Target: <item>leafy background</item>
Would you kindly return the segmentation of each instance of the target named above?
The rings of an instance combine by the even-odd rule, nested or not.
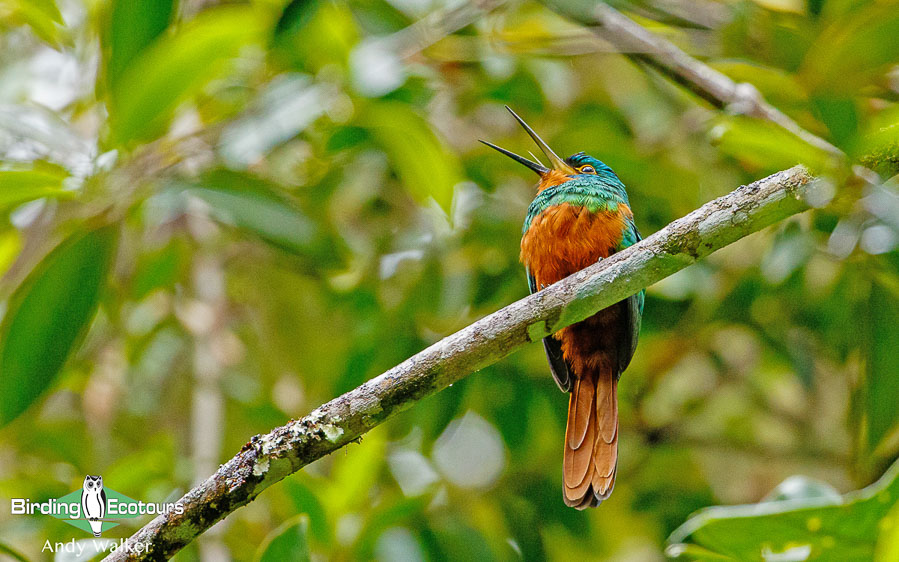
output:
[[[749,238],[648,289],[641,344],[620,388],[621,454],[616,492],[599,510],[579,512],[563,507],[560,486],[565,407],[536,345],[462,381],[269,490],[180,553],[177,559],[560,559],[658,560],[668,555],[708,559],[896,559],[899,543],[894,476],[858,495],[838,496],[876,481],[899,454],[899,338],[899,202],[895,180],[899,126],[899,5],[861,0],[645,1],[618,5],[638,21],[738,81],[753,83],[772,104],[889,180],[879,186],[846,185],[847,169],[771,125],[713,107],[538,2],[349,1],[2,0],[0,10],[0,496],[47,500],[79,488],[85,474],[102,474],[107,487],[145,501],[171,501],[212,472],[252,436],[304,414],[454,331],[528,293],[517,255],[521,221],[535,188],[526,170],[477,143],[482,137],[524,154],[533,147],[502,106],[511,104],[562,154],[585,150],[611,164],[628,186],[639,229],[646,235],[733,187],[802,161],[829,178],[816,209]],[[43,541],[70,541],[71,527],[51,517],[12,516],[0,509],[0,551],[40,560]],[[709,510],[680,527],[698,508],[763,501],[759,507]],[[146,518],[137,518],[107,533],[111,539],[130,535]]]

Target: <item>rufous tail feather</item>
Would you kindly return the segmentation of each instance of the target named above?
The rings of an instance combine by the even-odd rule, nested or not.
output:
[[[614,486],[617,468],[618,418],[617,395],[617,378],[610,369],[603,367],[598,375],[589,375],[576,379],[570,394],[563,469],[564,475],[564,500],[567,505],[579,509],[597,506],[611,494]]]

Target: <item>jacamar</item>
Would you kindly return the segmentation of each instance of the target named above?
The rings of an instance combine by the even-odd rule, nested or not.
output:
[[[617,393],[618,380],[630,362],[637,344],[645,296],[642,291],[542,339],[552,374],[561,391],[570,393],[563,463],[564,500],[567,505],[580,509],[597,506],[611,494],[617,472],[618,416]],[[549,168],[485,141],[482,142],[536,172],[540,177],[535,198],[530,205],[524,222],[520,258],[526,269],[530,292],[534,293],[641,240],[623,183],[608,165],[582,151],[562,160],[513,110],[507,108],[539,147],[551,164]]]

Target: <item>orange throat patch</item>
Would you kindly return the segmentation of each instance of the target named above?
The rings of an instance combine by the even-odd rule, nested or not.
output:
[[[556,186],[571,180],[571,177],[558,170],[551,170],[542,176],[537,188],[538,193],[550,187]]]

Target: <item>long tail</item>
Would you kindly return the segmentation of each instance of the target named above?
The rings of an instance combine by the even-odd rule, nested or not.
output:
[[[588,375],[576,380],[570,394],[563,469],[564,473],[564,500],[567,505],[579,509],[597,506],[611,494],[614,486],[617,468],[618,417],[617,378],[611,369],[603,367],[599,375]]]

